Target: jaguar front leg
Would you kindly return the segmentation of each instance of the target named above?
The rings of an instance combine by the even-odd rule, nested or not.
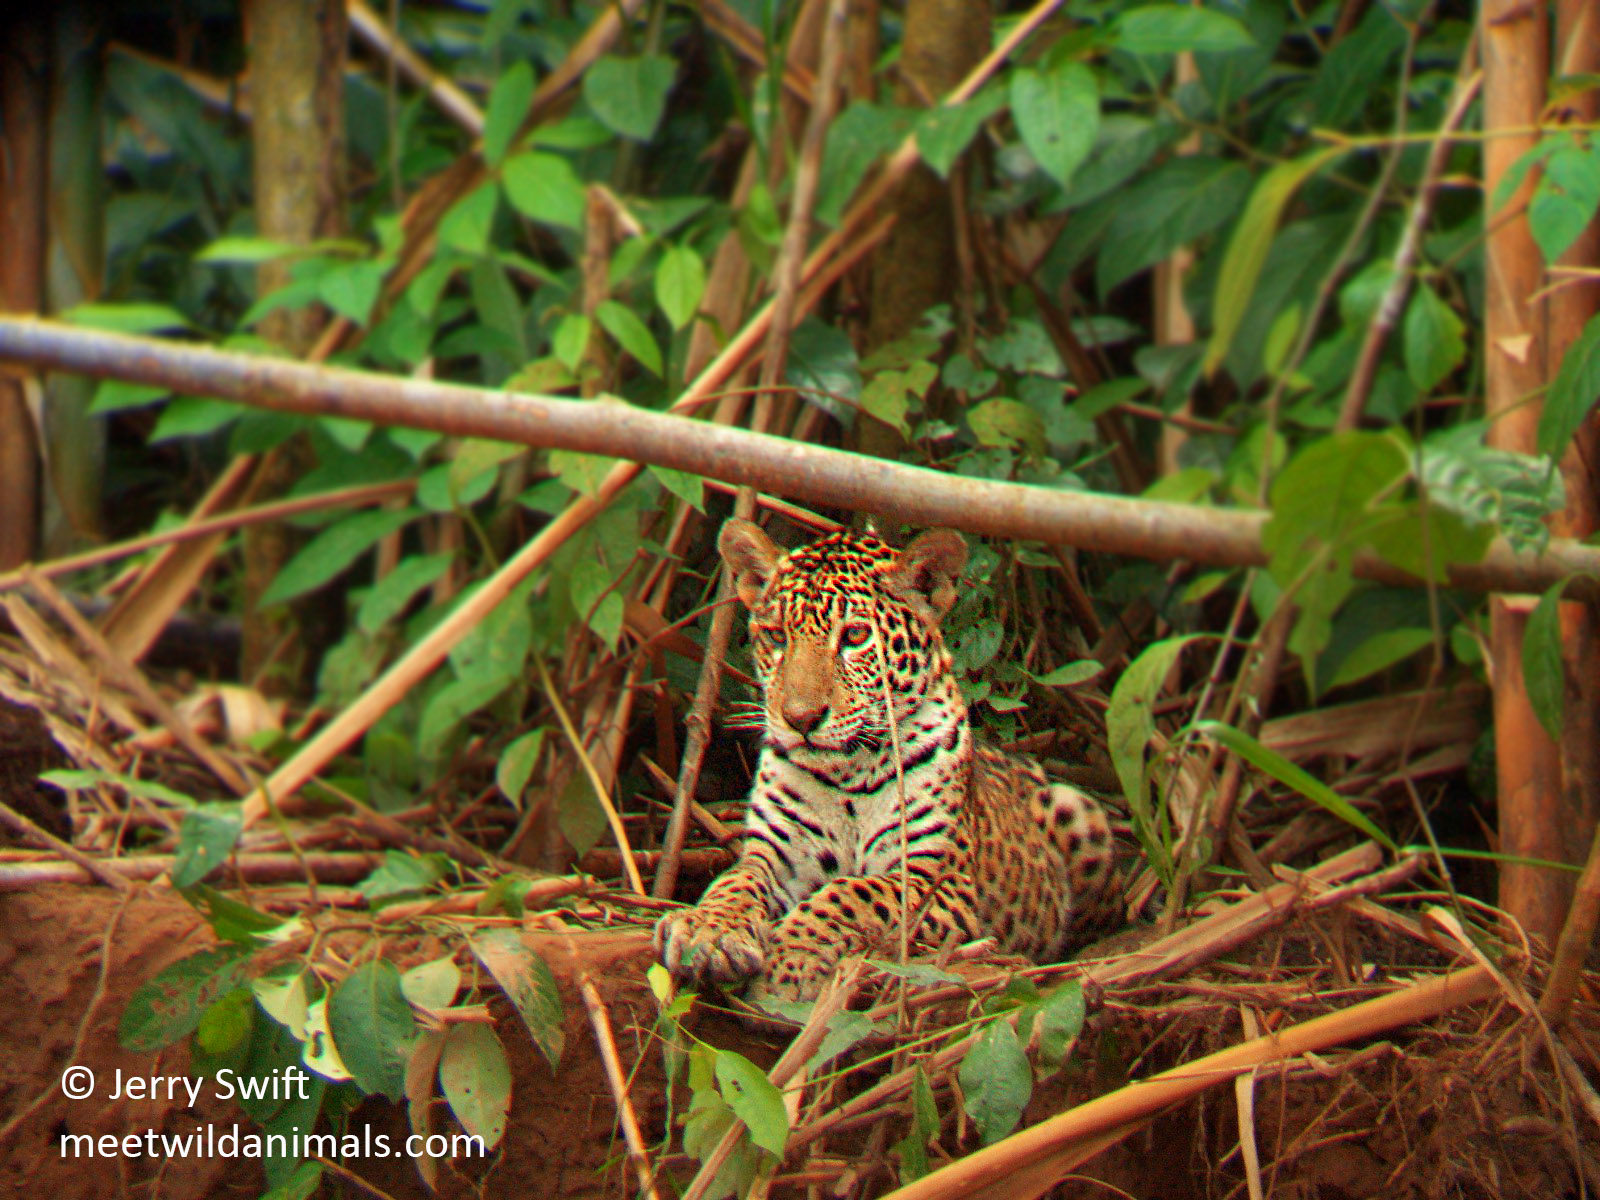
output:
[[[807,1001],[815,997],[846,955],[857,953],[891,954],[898,943],[901,914],[901,880],[895,875],[838,878],[821,887],[778,921],[768,937],[765,970],[745,995],[758,1006],[768,1001]],[[923,916],[911,939],[918,943],[941,943],[953,930],[966,941],[980,936],[970,884],[950,879],[928,901],[926,881],[913,876],[908,895],[911,917]]]
[[[773,882],[761,860],[747,860],[736,864],[716,880],[694,907],[666,915],[656,924],[655,944],[659,960],[678,982],[693,985],[737,985],[760,975],[764,969],[771,916],[775,913]]]

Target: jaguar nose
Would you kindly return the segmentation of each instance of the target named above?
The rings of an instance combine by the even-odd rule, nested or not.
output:
[[[803,736],[809,735],[821,725],[827,717],[829,710],[826,704],[806,706],[797,704],[783,706],[783,717],[790,727]]]

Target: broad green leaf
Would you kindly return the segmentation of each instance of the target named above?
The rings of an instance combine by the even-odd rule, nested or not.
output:
[[[195,255],[194,261],[201,263],[240,264],[257,264],[308,252],[308,248],[277,239],[260,236],[224,236],[212,242]]]
[[[843,330],[813,318],[809,318],[794,329],[786,372],[786,382],[796,389],[805,401],[816,406],[848,427],[855,421],[857,403],[863,402],[863,383],[860,363],[852,340]]]
[[[659,377],[663,374],[663,363],[659,346],[646,325],[630,308],[615,300],[605,300],[596,306],[595,317],[616,342],[650,372]]]
[[[557,359],[571,371],[577,372],[587,350],[592,331],[591,321],[585,314],[569,313],[560,319],[552,336],[551,348]]]
[[[1123,12],[1111,26],[1112,45],[1124,52],[1135,55],[1176,54],[1185,51],[1217,53],[1249,48],[1255,45],[1247,29],[1236,19],[1216,10],[1187,5],[1153,4]]]
[[[866,964],[885,974],[905,980],[914,986],[926,988],[961,983],[961,977],[929,963],[910,962],[898,963],[885,960],[868,959]]]
[[[1460,319],[1426,282],[1418,282],[1408,305],[1403,328],[1404,355],[1408,377],[1419,391],[1428,392],[1460,365],[1466,354],[1464,326]]]
[[[986,88],[972,99],[960,104],[940,104],[926,110],[916,123],[917,147],[925,162],[943,179],[947,178],[952,167],[987,119],[1004,106],[1004,98],[999,88]]]
[[[133,334],[147,334],[172,330],[186,330],[191,328],[190,322],[181,312],[170,306],[153,303],[91,303],[76,304],[58,314],[59,319],[68,323],[106,331]]]
[[[1245,313],[1273,241],[1285,204],[1307,178],[1342,152],[1336,148],[1320,150],[1274,166],[1260,177],[1234,228],[1218,274],[1214,301],[1213,332],[1201,366],[1208,376],[1224,361]]]
[[[1196,634],[1159,641],[1146,648],[1123,672],[1111,694],[1106,716],[1108,749],[1128,802],[1136,833],[1160,875],[1168,861],[1167,851],[1158,834],[1154,809],[1149,796],[1146,748],[1156,729],[1154,710],[1167,676],[1185,648],[1196,640]]]
[[[449,861],[437,853],[422,854],[390,849],[385,852],[382,864],[366,878],[356,885],[356,890],[370,901],[383,901],[422,893],[448,877],[451,873]]]
[[[1032,1069],[1013,1029],[1005,1020],[995,1020],[979,1036],[964,1058],[959,1071],[965,1111],[973,1120],[984,1144],[990,1144],[1003,1138],[1015,1128],[1032,1094],[1033,1080]]]
[[[876,1031],[878,1027],[866,1013],[850,1010],[845,1010],[835,1014],[827,1023],[827,1030],[818,1048],[807,1061],[806,1068],[809,1074],[814,1075],[820,1068]]]
[[[583,75],[583,97],[595,116],[616,133],[637,141],[646,141],[653,135],[664,111],[666,98],[674,82],[676,67],[673,59],[660,55],[648,54],[626,58],[610,55],[600,58]]]
[[[1564,506],[1565,492],[1562,473],[1552,470],[1548,459],[1489,447],[1483,444],[1489,422],[1483,420],[1464,423],[1430,434],[1423,443],[1421,465],[1429,503],[1500,532],[1517,552],[1542,552],[1550,534],[1544,519]],[[1577,347],[1566,358],[1571,363]],[[1551,412],[1548,397],[1544,412]]]
[[[115,379],[104,379],[98,385],[88,412],[92,415],[104,415],[148,406],[171,395],[170,389]]]
[[[1071,687],[1095,678],[1105,670],[1101,663],[1091,659],[1087,659],[1066,664],[1053,670],[1042,676],[1030,676],[1037,683],[1044,686]]]
[[[585,219],[585,189],[582,181],[568,160],[560,155],[540,152],[530,152],[517,155],[507,160],[502,169],[502,183],[512,206],[529,219],[553,226],[579,231],[583,230]]]
[[[654,289],[657,302],[675,330],[682,329],[692,320],[700,305],[707,279],[704,262],[698,252],[688,245],[675,245],[667,248],[663,254],[654,276]]]
[[[1325,687],[1332,689],[1366,678],[1383,670],[1431,645],[1433,640],[1431,630],[1424,628],[1403,628],[1379,631],[1344,656],[1338,669],[1328,681]]]
[[[375,261],[362,261],[336,267],[322,275],[318,282],[318,297],[334,311],[358,326],[365,326],[381,291],[386,272],[385,264]]]
[[[900,1158],[900,1180],[902,1184],[908,1184],[926,1175],[928,1170],[927,1149],[929,1143],[939,1132],[939,1116],[934,1096],[921,1065],[914,1067],[912,1087],[912,1125],[906,1136],[891,1148]]]
[[[419,592],[435,583],[450,568],[454,555],[447,552],[405,558],[388,574],[376,582],[363,599],[356,613],[356,625],[363,632],[373,636],[399,616]]]
[[[242,807],[237,803],[215,803],[197,806],[186,814],[179,828],[177,851],[171,873],[172,885],[181,889],[197,883],[224,862],[232,852],[243,830]]]
[[[521,809],[524,790],[540,755],[548,730],[541,727],[519,737],[509,745],[499,758],[496,768],[496,782],[501,792],[516,808]]]
[[[504,1048],[493,1027],[473,1022],[452,1024],[446,1036],[439,1063],[439,1078],[442,1091],[452,1111],[467,1133],[480,1137],[488,1148],[498,1145],[504,1134],[512,1093],[511,1072]]]
[[[1073,405],[1073,411],[1086,420],[1091,420],[1149,391],[1151,384],[1142,378],[1126,377],[1107,381],[1093,387],[1079,396]]]
[[[1046,450],[1045,428],[1043,420],[1037,412],[1020,402],[1005,398],[995,398],[981,403],[967,410],[967,421],[980,445],[1022,449],[1036,455],[1042,455]]]
[[[180,437],[196,437],[214,433],[249,412],[248,408],[240,404],[211,397],[177,396],[166,405],[148,437],[149,443],[154,444]]]
[[[700,476],[649,463],[647,470],[668,491],[700,512],[705,513],[704,479]]]
[[[1600,153],[1594,148],[1580,145],[1571,134],[1559,139],[1555,149],[1546,160],[1543,173],[1530,201],[1527,216],[1529,227],[1548,264],[1554,264],[1571,246],[1589,225],[1600,205]]]
[[[1093,72],[1081,62],[1067,61],[1046,72],[1022,67],[1013,74],[1010,92],[1011,109],[1021,138],[1041,168],[1063,187],[1067,187],[1079,166],[1084,162],[1097,140],[1100,113],[1099,96]]]
[[[461,971],[450,957],[444,957],[414,966],[403,973],[400,980],[403,993],[411,1004],[428,1009],[442,1009],[450,1006],[454,1001],[461,984]]]
[[[253,1026],[255,999],[251,989],[239,988],[226,993],[211,1004],[202,1015],[194,1035],[194,1049],[207,1057],[220,1057],[237,1053],[249,1038]]]
[[[1394,492],[1409,474],[1410,460],[1400,439],[1390,434],[1357,431],[1332,435],[1311,443],[1279,472],[1271,490],[1272,516],[1263,531],[1263,546],[1269,556],[1269,572],[1281,588],[1295,587],[1300,612],[1289,646],[1304,659],[1317,655],[1328,642],[1331,617],[1353,587],[1351,567],[1356,551],[1368,542],[1375,526],[1396,515],[1373,510],[1380,496]]]
[[[248,951],[235,945],[201,951],[171,964],[134,991],[121,1018],[118,1035],[121,1046],[137,1053],[149,1053],[163,1048],[194,1032],[207,1008],[221,996],[237,988],[248,986],[250,960]]]
[[[432,694],[422,714],[417,735],[418,753],[426,761],[438,761],[443,755],[451,738],[466,719],[492,702],[505,692],[514,681],[520,665],[504,664],[508,669],[493,673],[478,674],[454,680]]]
[[[533,1040],[547,1059],[553,1072],[557,1066],[564,1046],[564,1010],[555,978],[542,958],[527,948],[515,931],[507,929],[489,929],[472,937],[471,946],[474,954],[512,1002]]]
[[[1407,27],[1394,4],[1381,4],[1370,7],[1354,29],[1334,43],[1322,57],[1304,101],[1309,108],[1310,125],[1321,128],[1347,128],[1361,116],[1379,94],[1389,95],[1396,61],[1407,45]]]
[[[601,485],[616,461],[608,457],[574,451],[552,450],[548,457],[549,466],[560,481],[579,493],[592,497],[597,495]]]
[[[524,59],[518,59],[502,73],[495,84],[486,107],[483,137],[483,156],[490,168],[498,165],[527,114],[534,93],[535,81],[531,65]]]
[[[1116,195],[1112,218],[1099,242],[1095,284],[1102,296],[1133,275],[1170,256],[1173,251],[1236,220],[1250,187],[1251,173],[1240,162],[1203,155],[1175,157],[1152,170]]]
[[[1060,1068],[1068,1052],[1079,1036],[1086,1016],[1086,1006],[1081,984],[1078,980],[1068,980],[1049,993],[1040,1003],[1037,1016],[1039,1072],[1049,1074]]]
[[[398,1103],[404,1096],[405,1068],[417,1027],[401,988],[399,971],[388,960],[372,959],[359,966],[332,992],[327,1005],[328,1028],[342,1061],[359,1087],[369,1095],[382,1095]]]
[[[921,115],[909,110],[857,100],[836,117],[827,132],[816,213],[819,221],[832,226],[838,222],[845,206],[866,174],[881,157],[897,147]]]
[[[1552,154],[1562,143],[1562,137],[1546,137],[1520,155],[1502,175],[1490,199],[1489,216],[1500,216],[1500,211],[1523,184],[1530,170]]]
[[[1565,688],[1560,615],[1561,596],[1567,581],[1563,580],[1550,588],[1543,594],[1526,622],[1521,649],[1521,666],[1530,707],[1549,736],[1559,743],[1563,729]]]
[[[437,233],[439,245],[473,256],[488,254],[495,215],[498,205],[498,190],[492,182],[483,184],[459,200],[444,214],[439,223]]]
[[[1600,315],[1589,319],[1579,336],[1568,349],[1546,394],[1538,426],[1538,448],[1541,454],[1557,459],[1566,452],[1568,445],[1600,396]]]
[[[790,1126],[782,1094],[771,1082],[765,1073],[748,1059],[732,1050],[717,1050],[715,1060],[715,1075],[722,1097],[738,1118],[744,1122],[754,1143],[782,1158]]]
[[[1218,721],[1205,720],[1194,723],[1196,731],[1216,741],[1262,771],[1328,811],[1391,851],[1397,846],[1381,829],[1343,797],[1304,770],[1242,731]]]
[[[263,942],[277,941],[304,927],[299,918],[284,919],[254,908],[201,883],[181,890],[183,897],[207,922],[220,939],[256,947]]]
[[[417,510],[408,508],[403,510],[373,510],[346,517],[317,535],[282,568],[260,598],[259,605],[264,608],[287,601],[321,586],[337,576],[380,540],[404,527],[419,515]]]

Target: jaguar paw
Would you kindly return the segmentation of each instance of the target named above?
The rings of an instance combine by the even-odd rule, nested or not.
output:
[[[658,958],[678,982],[694,986],[738,984],[762,974],[766,959],[763,929],[759,927],[732,922],[718,915],[692,908],[665,915],[656,925],[655,942]]]

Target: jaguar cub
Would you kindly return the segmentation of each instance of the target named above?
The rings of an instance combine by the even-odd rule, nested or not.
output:
[[[660,960],[682,982],[725,984],[753,981],[752,997],[784,1000],[812,998],[845,954],[896,945],[901,914],[903,853],[911,915],[923,914],[913,936],[923,944],[993,935],[1004,949],[1042,961],[1053,961],[1099,932],[1114,915],[1117,888],[1107,819],[1097,802],[1075,789],[1049,783],[1036,762],[976,743],[940,630],[968,556],[964,541],[954,531],[928,531],[899,552],[873,536],[844,531],[784,553],[751,521],[731,519],[722,530],[718,546],[748,610],[757,672],[763,688],[765,735],[749,806],[742,854],[694,907],[666,915],[655,929]]]

